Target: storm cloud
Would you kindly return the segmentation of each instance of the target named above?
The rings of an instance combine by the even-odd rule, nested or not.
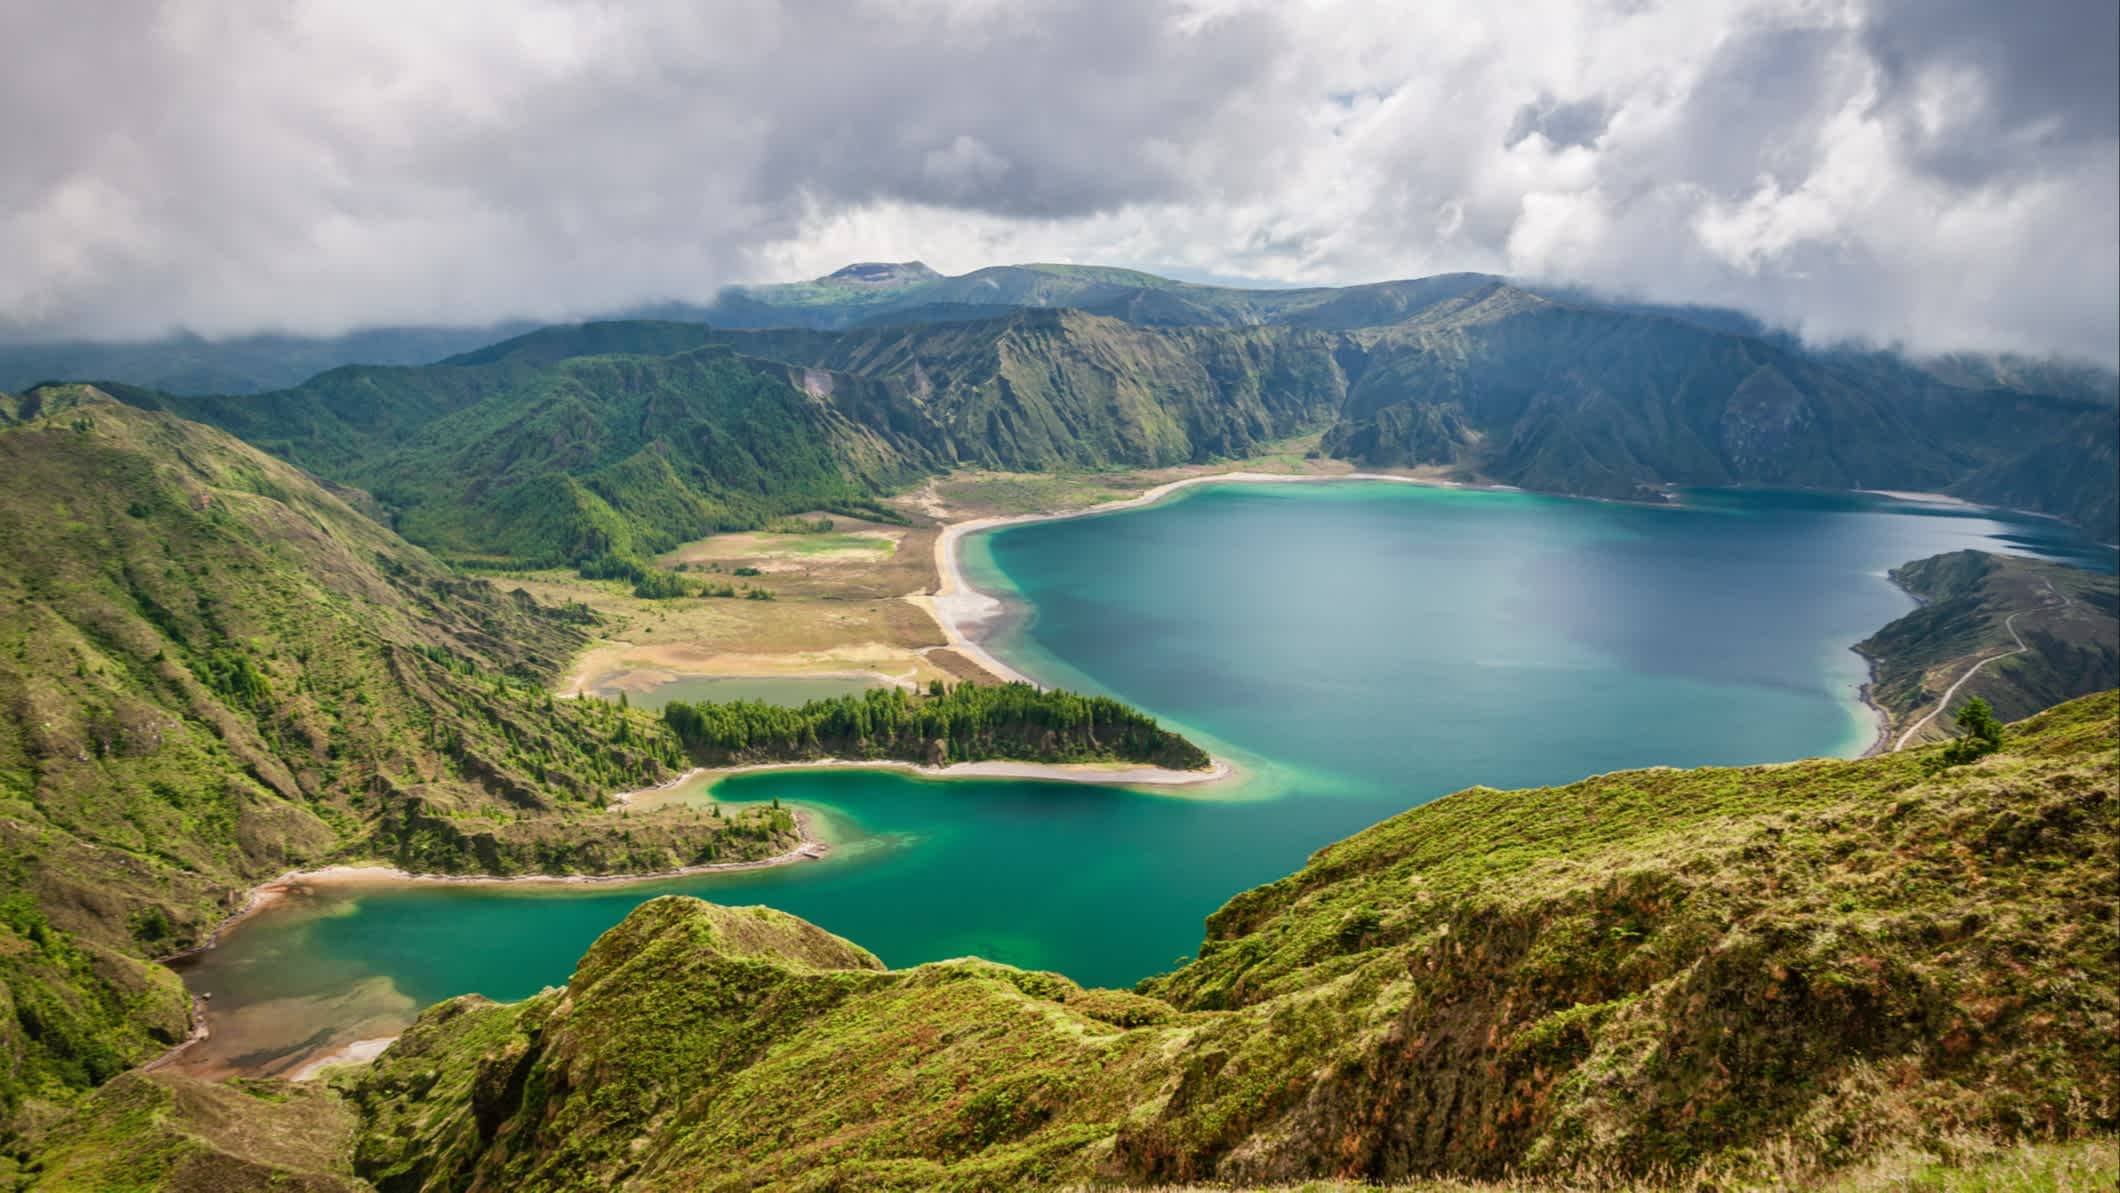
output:
[[[1739,306],[1814,338],[2067,354],[2113,363],[2120,354],[2120,40],[2112,3],[1981,4],[1957,0],[1539,1],[1455,12],[1385,0],[749,1],[290,4],[138,0],[0,9],[10,67],[0,74],[0,334],[9,338],[341,330],[366,324],[568,317],[668,298],[706,300],[726,282],[811,276],[855,259],[921,259],[948,272],[1022,259],[1103,262],[1314,284],[1480,269],[1643,297]]]

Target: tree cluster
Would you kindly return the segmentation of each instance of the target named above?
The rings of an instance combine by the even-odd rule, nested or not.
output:
[[[667,705],[663,717],[693,757],[709,762],[788,761],[834,757],[940,763],[1004,758],[1027,761],[1126,761],[1189,769],[1207,767],[1210,758],[1185,738],[1161,729],[1155,720],[1117,700],[1015,684],[936,686],[923,696],[892,688],[810,702],[796,708],[751,701]]]

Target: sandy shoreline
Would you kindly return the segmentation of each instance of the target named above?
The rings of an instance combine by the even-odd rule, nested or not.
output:
[[[711,873],[760,869],[820,859],[830,851],[826,842],[809,837],[801,812],[794,813],[804,840],[795,849],[769,858],[743,861],[706,863],[651,872],[609,875],[587,874],[465,875],[409,872],[397,867],[344,864],[290,872],[260,886],[248,914],[261,910],[306,887],[428,883],[463,885],[546,885],[555,886],[641,883]]]
[[[551,886],[636,884],[709,873],[754,870],[822,859],[829,853],[829,844],[811,834],[807,818],[800,809],[791,809],[801,840],[796,848],[770,858],[746,861],[706,863],[654,872],[611,875],[575,874],[489,875],[423,874],[384,865],[341,864],[290,871],[251,888],[242,906],[216,924],[200,944],[156,960],[174,967],[217,946],[225,934],[245,921],[293,896],[318,887],[391,886],[420,883]],[[325,1065],[364,1062],[379,1054],[395,1037],[358,1040],[306,1061],[292,1080],[309,1080]],[[194,994],[192,1028],[188,1037],[142,1067],[156,1069],[177,1063],[188,1051],[211,1035],[211,1002]],[[703,772],[696,769],[671,782],[644,791],[661,790]]]
[[[1881,496],[1911,503],[1943,505],[1973,509],[1998,507],[1983,507],[1978,504],[1956,496],[1941,493],[1884,489],[1857,489],[1858,493]],[[2034,513],[2030,511],[2011,510],[2006,512],[2023,513],[2041,517],[2049,516]]]
[[[727,776],[774,772],[793,773],[823,769],[838,769],[897,773],[938,780],[1001,778],[1124,786],[1188,786],[1218,782],[1239,774],[1237,767],[1217,758],[1207,770],[1182,770],[1126,763],[1043,763],[996,760],[956,763],[938,767],[894,760],[826,759],[790,762],[769,762],[717,768],[696,768],[670,784],[619,795],[612,806],[622,806],[635,797],[663,791],[694,777],[707,776],[709,784]]]
[[[1000,526],[1085,517],[1151,505],[1183,489],[1206,484],[1311,483],[1331,481],[1382,481],[1442,488],[1471,488],[1514,491],[1512,486],[1478,485],[1384,473],[1358,472],[1324,475],[1294,475],[1237,471],[1188,477],[1157,485],[1133,497],[1092,506],[1042,513],[970,519],[945,525],[936,538],[932,556],[938,582],[932,592],[908,594],[904,599],[926,612],[942,632],[946,645],[927,649],[951,649],[1000,682],[1019,682],[1043,689],[1044,685],[992,655],[979,639],[979,632],[1004,610],[1001,600],[972,586],[958,556],[963,537]],[[1191,771],[1119,764],[1051,764],[993,761],[935,767],[895,761],[849,760],[764,764],[714,769],[715,775],[822,767],[856,768],[909,773],[928,778],[1010,778],[1119,785],[1176,786],[1217,782],[1238,773],[1230,763],[1217,757],[1207,771]],[[596,649],[575,664],[556,694],[575,698],[611,675],[596,675],[610,660],[596,661]],[[608,806],[623,807],[639,796],[682,784],[703,772],[696,768],[658,787],[615,795]],[[717,668],[699,671],[656,668],[673,679],[763,674]],[[904,680],[875,671],[833,673],[868,675],[902,688]],[[645,649],[615,641],[603,649]],[[786,673],[792,678],[820,674],[797,670]]]
[[[1184,488],[1212,484],[1314,483],[1338,481],[1381,481],[1443,488],[1517,491],[1511,486],[1475,485],[1392,474],[1363,472],[1323,475],[1230,472],[1183,478],[1156,486],[1132,498],[1056,512],[978,518],[947,524],[936,538],[933,555],[939,583],[932,593],[912,594],[905,598],[931,615],[944,633],[948,648],[966,657],[998,679],[1045,687],[992,655],[977,638],[978,633],[1004,610],[1001,600],[974,587],[967,577],[958,554],[964,536],[1004,526],[1088,517],[1151,505]]]
[[[1867,666],[1867,675],[1858,692],[1858,700],[1872,713],[1876,726],[1876,735],[1871,745],[1859,757],[1868,758],[1895,751],[1898,747],[1893,744],[1892,734],[1895,726],[1892,713],[1873,699],[1879,660],[1857,652],[1858,656],[1864,658]],[[1927,603],[1919,595],[1906,588],[1897,577],[1887,571],[1886,577],[1891,585],[1914,602],[1915,609],[1901,616],[1907,616]],[[1926,495],[1894,493],[1882,490],[1863,490],[1869,492],[1916,499]],[[1946,502],[1958,499],[1945,498]]]
[[[1868,758],[1887,753],[1891,742],[1892,719],[1888,710],[1874,700],[1873,696],[1876,680],[1877,660],[1865,658],[1868,670],[1867,678],[1858,688],[1857,699],[1871,715],[1874,727],[1873,742],[1857,757]]]
[[[831,846],[811,834],[806,816],[800,809],[791,809],[801,841],[796,848],[770,858],[742,861],[705,863],[653,872],[622,874],[548,874],[502,875],[415,873],[391,866],[347,863],[289,871],[252,888],[242,906],[219,922],[199,945],[156,959],[163,964],[177,963],[215,947],[225,933],[250,918],[309,887],[433,883],[463,885],[545,885],[556,886],[642,883],[703,874],[761,869],[820,859],[827,855]],[[672,782],[679,782],[701,772],[695,770]],[[673,784],[664,784],[646,791],[665,789]],[[642,793],[630,791],[621,798]]]
[[[366,1064],[380,1056],[398,1037],[387,1036],[355,1040],[308,1060],[290,1074],[287,1079],[294,1082],[304,1082],[319,1079],[324,1069],[339,1065]]]

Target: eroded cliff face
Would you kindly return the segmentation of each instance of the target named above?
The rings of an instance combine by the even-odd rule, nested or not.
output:
[[[2006,750],[1974,765],[1927,774],[1926,753],[1736,769],[1627,771],[1552,790],[1459,792],[1321,851],[1302,872],[1239,896],[1211,919],[1200,959],[1129,992],[1085,990],[1057,976],[966,960],[886,972],[866,952],[781,913],[673,898],[651,902],[596,943],[569,986],[511,1006],[464,998],[436,1007],[345,1091],[363,1119],[355,1169],[382,1189],[707,1188],[1009,1188],[1078,1180],[1266,1182],[1307,1178],[1733,1176],[1811,1179],[1896,1147],[2109,1136],[2120,1123],[2120,963],[2111,880],[2120,833],[2115,694],[2076,701],[2014,726]]]

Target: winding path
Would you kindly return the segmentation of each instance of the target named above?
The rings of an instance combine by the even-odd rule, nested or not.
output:
[[[2029,648],[2014,629],[2015,620],[2027,612],[2045,612],[2064,607],[2071,602],[2059,593],[2048,580],[2046,587],[2057,603],[2049,604],[2033,610],[2019,610],[2005,618],[2005,627],[2016,644],[2016,649],[1985,657],[1975,662],[1945,692],[1933,710],[1912,725],[1898,738],[1893,747],[1894,752],[1903,749],[1913,737],[1947,707],[1960,688],[1988,663],[2026,652]]]

